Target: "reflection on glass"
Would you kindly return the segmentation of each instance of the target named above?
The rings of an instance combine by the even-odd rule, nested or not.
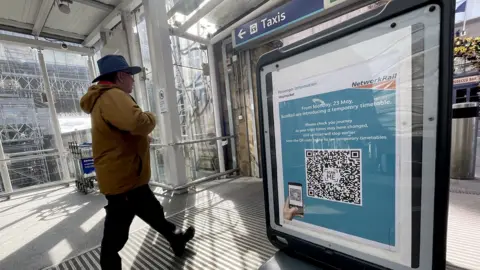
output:
[[[171,36],[172,59],[177,98],[177,107],[182,141],[189,141],[215,137],[215,122],[210,76],[204,71],[208,69],[208,57],[206,47],[196,42],[183,38]],[[218,155],[215,141],[183,145],[183,150],[186,166],[187,179],[190,181],[219,172]],[[143,63],[146,69],[146,85],[149,110],[155,111],[156,105],[155,101],[156,89],[153,83],[153,77],[146,25],[143,14],[137,14],[137,29],[139,36]],[[152,171],[152,178],[167,184],[169,179],[165,179],[164,170],[164,157],[160,150],[156,149],[154,157],[157,163],[157,171]],[[161,127],[157,126],[153,133],[157,143],[163,144],[160,133]]]
[[[56,149],[48,106],[44,92],[44,83],[37,57],[37,51],[28,47],[1,43],[0,48],[0,108],[0,135],[6,157],[11,157],[8,167],[13,190],[39,184],[62,180],[59,172],[58,157],[47,155],[43,150]],[[72,139],[87,139],[90,127],[90,120],[81,110],[79,106],[79,99],[86,92],[91,80],[88,73],[87,57],[72,53],[47,50],[43,50],[50,84],[54,98],[55,108],[58,115],[62,135],[65,145]],[[32,150],[36,154],[31,154]]]
[[[219,167],[217,151],[217,145],[216,141],[212,141],[208,142],[205,142],[189,144],[183,146],[184,153],[186,166],[187,179],[190,181],[209,176],[220,172]]]

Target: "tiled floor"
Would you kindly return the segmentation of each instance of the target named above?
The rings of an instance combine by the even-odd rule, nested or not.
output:
[[[450,265],[450,269],[455,270],[460,270],[464,269],[473,270],[480,270],[480,195],[475,195],[450,192],[450,203],[447,238],[447,259]]]
[[[238,179],[233,181],[221,180],[194,190],[188,194],[176,196],[166,193],[158,194],[168,217],[179,226],[196,225],[198,233],[196,239],[189,246],[190,254],[183,260],[173,258],[164,240],[141,221],[136,219],[131,228],[131,237],[126,247],[122,252],[126,269],[255,269],[276,251],[265,238],[262,185],[259,179]],[[0,270],[42,269],[56,264],[56,269],[98,269],[99,244],[101,240],[104,214],[103,207],[105,203],[104,198],[98,194],[81,195],[72,188],[57,188],[25,195],[0,203]],[[457,189],[450,192],[450,204],[447,257],[450,270],[480,270],[480,195],[462,193]]]
[[[261,190],[247,194],[240,193],[228,198],[217,198],[213,200],[172,216],[170,220],[182,227],[194,225],[197,232],[196,237],[189,243],[187,255],[183,259],[174,258],[166,241],[155,231],[147,227],[131,234],[128,243],[121,252],[123,263],[125,269],[210,269],[214,270],[219,269],[257,269],[274,254],[276,250],[269,242],[266,236],[264,220],[263,195]],[[96,248],[79,256],[66,261],[50,269],[100,269],[99,262],[100,248]]]
[[[59,263],[68,258],[74,257],[87,250],[97,246],[101,240],[105,212],[103,208],[106,202],[103,196],[99,194],[81,195],[73,187],[52,189],[26,194],[0,203],[0,270],[36,270]],[[202,205],[215,199],[226,198],[238,192],[246,194],[253,191],[262,189],[261,182],[257,180],[247,179],[238,179],[232,182],[228,180],[217,181],[200,186],[186,194],[174,196],[168,193],[158,194],[158,198],[162,203],[167,216],[173,216],[177,213],[196,206]],[[147,226],[143,221],[135,218],[130,231],[136,231]],[[222,185],[218,185],[225,182],[229,183]],[[161,192],[161,188],[156,191]]]

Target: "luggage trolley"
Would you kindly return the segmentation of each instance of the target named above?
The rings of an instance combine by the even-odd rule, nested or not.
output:
[[[75,169],[75,183],[78,190],[85,194],[89,193],[94,187],[94,183],[96,176],[94,167],[94,163],[91,143],[85,143],[79,144],[76,142],[69,142],[68,145],[71,153],[73,157]]]

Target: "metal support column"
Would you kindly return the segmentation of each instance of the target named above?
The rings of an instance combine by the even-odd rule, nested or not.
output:
[[[166,148],[165,163],[165,172],[167,180],[174,187],[183,186],[187,184],[185,161],[182,147],[178,145],[171,145],[182,141],[180,122],[177,105],[177,94],[174,75],[169,29],[166,11],[165,0],[143,0],[144,5],[149,46],[149,50],[152,62],[152,71],[155,94],[154,92],[155,105],[162,139],[162,143],[170,145]]]
[[[126,35],[130,61],[130,65],[143,67],[143,59],[142,59],[140,42],[138,34],[133,31],[134,27],[137,27],[135,17],[132,13],[124,11],[121,14],[121,18],[123,26],[125,30]],[[145,111],[151,110],[149,102],[148,102],[146,85],[144,73],[143,71],[142,73],[135,75],[134,90],[134,94],[140,107]],[[160,181],[160,173],[158,169],[158,161],[155,149],[150,154],[151,163],[153,163],[152,170],[152,177],[154,181]]]
[[[6,158],[3,147],[3,143],[0,137],[0,176],[1,174],[4,190],[4,192],[12,192],[13,190],[7,164]]]
[[[105,47],[107,45],[108,39],[108,30],[106,29],[100,31],[100,39],[102,46],[101,44],[101,48]],[[106,56],[102,54],[101,57]]]
[[[62,173],[62,179],[66,180],[70,179],[70,175],[67,161],[66,156],[66,152],[64,148],[59,121],[58,118],[51,89],[46,65],[42,51],[38,48],[38,58],[42,73],[43,77],[44,88],[48,102],[49,112],[54,133],[54,137],[57,149],[60,155],[60,166]]]
[[[254,96],[253,81],[252,75],[251,58],[251,53],[249,49],[246,53],[246,61],[247,75],[250,99],[250,104],[251,104],[249,108],[251,112],[252,118],[251,122],[252,124],[252,132],[251,130],[253,141],[253,151],[254,163],[255,167],[251,169],[253,177],[259,177],[259,165],[258,152],[257,139],[257,135],[256,122],[257,124],[256,116]],[[248,118],[248,113],[247,116]]]
[[[220,112],[219,91],[218,90],[216,74],[216,62],[214,56],[214,49],[212,45],[208,45],[208,61],[210,73],[210,80],[213,97],[214,115],[215,121],[215,125],[216,137],[220,137],[223,136],[222,131],[221,119]],[[223,145],[223,140],[217,140],[217,147],[219,164],[220,172],[225,172],[225,161]]]
[[[222,57],[224,72],[224,76],[226,91],[226,96],[228,113],[229,125],[230,135],[235,135],[235,126],[233,115],[232,102],[230,85],[230,81],[228,72],[227,59],[226,47],[228,43],[229,42],[223,42],[222,45]],[[237,161],[236,148],[236,144],[235,137],[233,137],[230,141],[231,152],[232,154],[233,168],[237,168],[238,166]]]
[[[136,23],[132,14],[124,11],[121,14],[122,23],[126,33],[130,61],[130,65],[143,67],[141,52],[138,38],[138,34],[134,33],[133,29],[136,27]],[[137,101],[141,107],[147,109],[146,92],[146,86],[144,78],[140,77],[144,74],[142,73],[135,75],[134,90]]]
[[[173,52],[174,56],[174,64],[177,72],[176,74],[176,83],[181,82],[181,89],[179,89],[181,92],[183,97],[181,101],[182,110],[185,114],[186,121],[185,127],[187,134],[186,140],[191,140],[196,138],[197,131],[196,130],[198,116],[195,109],[191,114],[187,114],[186,107],[186,100],[191,100],[190,93],[187,92],[183,77],[191,77],[191,71],[187,70],[188,74],[183,73],[184,70],[178,67],[182,64],[182,58],[180,38],[181,37],[175,36],[172,39],[173,44],[172,44],[175,49]],[[183,152],[189,154],[184,154],[187,165],[187,161],[191,165],[191,169],[192,179],[197,179],[197,165],[196,167],[197,156],[196,145],[191,145],[193,151],[188,150]],[[189,155],[193,152],[192,156]],[[191,102],[192,101],[188,102],[192,105]]]
[[[93,65],[95,65],[94,61],[93,56],[89,55],[88,57],[88,61],[89,75],[91,80],[94,80],[92,79],[96,78],[95,66]]]

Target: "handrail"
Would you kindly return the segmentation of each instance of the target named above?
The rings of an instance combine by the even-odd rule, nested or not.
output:
[[[227,175],[231,174],[239,170],[238,167],[237,169],[233,169],[220,173],[215,174],[197,179],[184,185],[179,186],[175,187],[165,184],[153,182],[150,182],[150,185],[159,187],[165,189],[169,191],[179,191],[184,190],[192,186],[211,180]]]
[[[56,153],[41,155],[25,156],[10,158],[4,159],[0,159],[0,162],[13,162],[30,160],[35,159],[46,157],[59,156],[63,155],[62,154],[58,152]],[[69,152],[65,152],[66,154]]]
[[[21,194],[40,190],[63,185],[68,186],[76,181],[72,179],[69,180],[55,181],[43,184],[41,184],[19,189],[11,192],[3,192],[5,193],[0,192],[0,198],[5,197],[8,199],[13,195],[17,195]]]
[[[238,167],[237,169],[233,169],[222,173],[219,173],[201,178],[198,179],[184,185],[176,187],[172,187],[172,186],[160,183],[150,182],[150,185],[160,187],[167,190],[172,191],[179,191],[184,190],[192,186],[227,175],[231,174],[238,171]],[[3,192],[5,193],[0,192],[0,198],[5,197],[8,199],[13,195],[18,195],[24,193],[31,192],[52,187],[65,185],[67,186],[75,182],[75,180],[71,179],[70,180],[56,181],[44,184],[36,185],[30,187],[22,188],[12,192]]]
[[[32,154],[36,154],[40,153],[49,152],[57,151],[57,149],[44,149],[42,150],[28,151],[24,152],[12,153],[6,153],[7,156],[11,157],[18,156],[22,156]]]
[[[172,146],[175,145],[184,145],[198,143],[203,142],[216,141],[220,140],[229,139],[234,137],[236,137],[232,135],[230,136],[226,136],[211,138],[201,139],[186,141],[171,144]]]
[[[150,144],[151,148],[164,147],[172,146],[185,145],[199,143],[204,142],[215,141],[233,138],[236,137],[233,135],[229,135],[231,136],[226,136],[210,138],[193,140],[187,141],[178,142],[174,143],[166,144]]]

